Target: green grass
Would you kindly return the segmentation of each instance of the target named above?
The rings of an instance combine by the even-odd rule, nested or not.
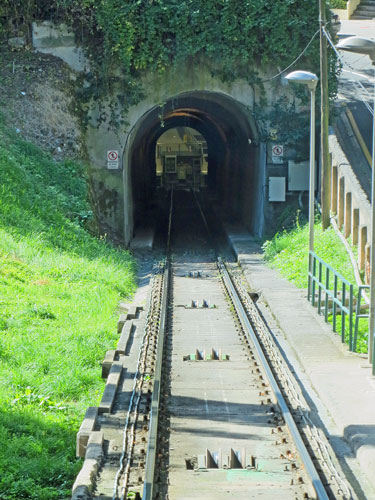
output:
[[[329,0],[329,4],[330,8],[339,9],[346,9],[347,5],[347,0]]]
[[[79,164],[71,161],[57,163],[35,146],[23,141],[0,123],[0,440],[0,500],[28,498],[42,500],[63,499],[70,498],[72,482],[81,465],[81,461],[75,459],[75,436],[87,406],[97,404],[104,387],[101,377],[100,362],[106,350],[114,347],[117,338],[115,309],[120,299],[129,297],[135,289],[133,260],[127,252],[112,248],[106,241],[93,238],[84,227],[91,214],[86,199],[86,185],[83,169]]]
[[[263,246],[265,260],[270,263],[271,267],[277,268],[283,276],[300,288],[307,288],[308,252],[308,245],[309,231],[307,223],[300,224],[297,217],[296,225],[290,230],[277,233],[273,238],[265,242]],[[354,273],[351,265],[349,257],[339,237],[332,227],[323,232],[320,221],[316,221],[314,228],[314,249],[316,254],[346,278],[350,282],[355,283]]]
[[[294,284],[299,288],[307,288],[308,252],[308,243],[309,231],[307,223],[299,225],[298,216],[295,226],[290,230],[277,233],[273,238],[265,242],[263,246],[264,254],[265,259],[271,267],[279,270],[281,275]],[[332,227],[322,232],[321,221],[316,221],[314,228],[314,251],[321,259],[331,266],[352,284],[356,283],[352,266],[348,255],[342,242]],[[367,339],[368,319],[361,319],[359,322],[359,330],[357,348],[358,352],[367,352]],[[337,316],[337,333],[341,334],[341,317]],[[346,341],[349,337],[349,324],[346,320]],[[331,316],[328,321],[332,322]],[[355,286],[355,294],[357,290]]]

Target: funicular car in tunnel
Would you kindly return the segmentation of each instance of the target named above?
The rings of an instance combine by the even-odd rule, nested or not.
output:
[[[197,192],[206,186],[206,176],[208,175],[207,144],[203,137],[195,130],[188,127],[179,127],[170,129],[161,135],[156,145],[155,157],[156,169],[156,174],[158,181],[157,187],[169,190],[172,188],[178,190],[183,189],[185,190],[192,189]]]

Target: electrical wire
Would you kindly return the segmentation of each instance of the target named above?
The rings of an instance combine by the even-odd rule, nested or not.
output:
[[[332,48],[333,49],[342,65],[347,67],[350,69],[348,70],[343,69],[344,72],[356,75],[361,77],[371,82],[374,80],[365,74],[359,73],[348,63],[344,60],[342,56],[339,52],[334,44],[330,35],[323,26],[323,32]],[[372,96],[360,81],[351,79],[350,82],[358,91],[358,87],[365,93],[370,101],[372,100]],[[374,113],[372,108],[360,92],[358,96],[372,115]]]
[[[303,50],[292,63],[282,70],[277,74],[269,78],[263,80],[259,83],[263,83],[268,82],[276,78],[285,72],[289,69],[302,57],[309,47],[319,32],[321,30],[317,30]]]
[[[334,44],[330,35],[325,29],[323,26],[323,32],[327,39],[329,43],[333,49],[341,63],[344,65],[342,66],[347,66],[353,73],[358,75],[370,81],[370,83],[374,79],[366,75],[358,73],[350,64],[345,61],[344,60],[341,53],[339,52]],[[360,58],[355,61],[356,63]]]

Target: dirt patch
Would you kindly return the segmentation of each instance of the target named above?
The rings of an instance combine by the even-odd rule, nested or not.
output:
[[[77,119],[72,112],[74,104],[72,96],[72,81],[76,76],[65,63],[59,59],[52,56],[38,53],[30,49],[13,50],[4,44],[0,49],[0,101],[1,111],[10,126],[28,140],[36,144],[53,155],[58,160],[68,157],[77,157],[81,155],[82,148],[81,133]]]

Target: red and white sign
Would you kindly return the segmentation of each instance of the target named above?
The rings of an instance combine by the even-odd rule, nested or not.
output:
[[[119,155],[117,150],[109,150],[111,151],[107,151],[107,168],[110,169],[118,169],[119,167]]]
[[[284,150],[284,146],[282,145],[273,145],[272,148],[272,162],[275,164],[279,164],[283,163]]]
[[[272,156],[274,156],[278,157],[283,156],[284,152],[284,146],[282,145],[274,145],[272,148]]]

